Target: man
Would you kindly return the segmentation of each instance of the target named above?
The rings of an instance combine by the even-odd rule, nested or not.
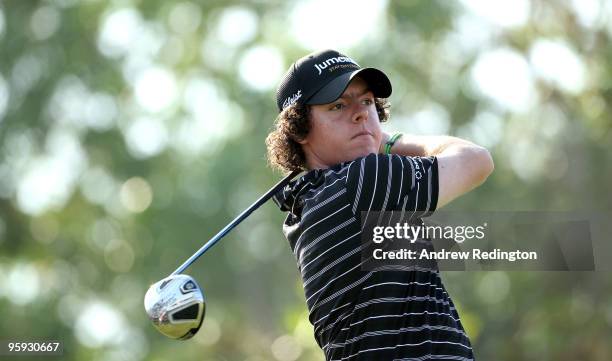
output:
[[[310,321],[314,325],[315,338],[328,360],[473,360],[472,348],[453,303],[442,284],[438,270],[416,268],[406,271],[362,270],[360,253],[361,217],[372,211],[402,210],[423,217],[484,182],[493,169],[493,161],[487,150],[467,141],[448,136],[392,136],[383,133],[379,124],[390,116],[386,99],[391,95],[391,83],[382,71],[372,68],[361,68],[354,60],[332,49],[310,54],[296,61],[285,74],[277,93],[278,118],[266,141],[270,163],[286,171],[305,170],[306,174],[290,184],[274,198],[281,210],[289,212],[282,229],[294,253],[302,279]]]

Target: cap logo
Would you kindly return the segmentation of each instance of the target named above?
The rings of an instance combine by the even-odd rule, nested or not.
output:
[[[289,106],[294,104],[302,95],[301,90],[298,90],[296,93],[286,98],[282,106],[283,109]]]
[[[348,57],[344,56],[339,56],[341,57],[332,57],[327,59],[320,63],[315,64],[314,66],[318,71],[318,75],[321,75],[323,70],[327,68],[330,65],[338,63],[352,63],[358,66],[359,66],[354,60]]]

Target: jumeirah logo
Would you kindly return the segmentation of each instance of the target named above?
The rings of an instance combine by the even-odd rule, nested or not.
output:
[[[330,65],[338,63],[352,63],[358,66],[359,66],[354,60],[348,57],[342,56],[340,57],[334,57],[327,59],[320,63],[315,64],[314,66],[318,71],[318,75],[321,75],[322,71],[328,67]]]

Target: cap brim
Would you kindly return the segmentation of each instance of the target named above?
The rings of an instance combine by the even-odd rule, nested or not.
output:
[[[331,81],[317,92],[309,99],[304,103],[311,105],[325,104],[330,103],[338,99],[346,89],[351,81],[353,79],[358,76],[364,80],[368,85],[369,90],[372,91],[373,95],[378,98],[387,98],[391,95],[392,89],[391,83],[385,73],[375,68],[363,68],[352,72],[348,72],[337,77]]]

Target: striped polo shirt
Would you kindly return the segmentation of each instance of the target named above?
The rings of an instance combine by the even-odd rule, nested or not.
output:
[[[293,181],[273,198],[282,211],[289,212],[282,228],[293,251],[302,280],[310,321],[314,327],[314,337],[328,360],[473,360],[472,348],[453,303],[442,282],[438,270],[418,267],[405,267],[401,269],[377,268],[371,271],[362,270],[361,246],[362,218],[374,211],[402,211],[419,218],[430,214],[435,210],[438,194],[438,170],[436,157],[407,157],[396,155],[371,154],[349,162],[345,162],[326,169],[314,169]]]

